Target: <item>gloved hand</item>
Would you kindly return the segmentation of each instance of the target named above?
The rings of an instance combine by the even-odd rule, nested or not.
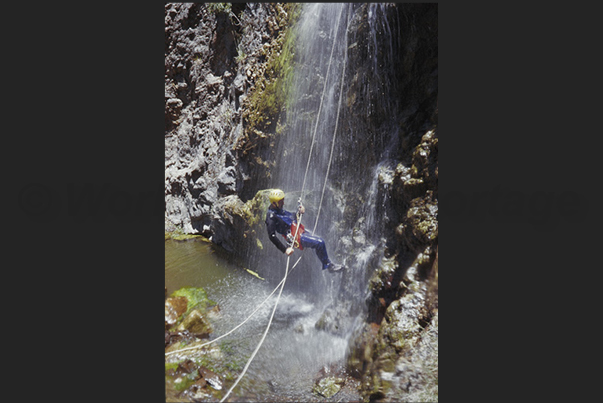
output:
[[[285,252],[287,256],[290,256],[294,251],[293,247],[288,247]]]

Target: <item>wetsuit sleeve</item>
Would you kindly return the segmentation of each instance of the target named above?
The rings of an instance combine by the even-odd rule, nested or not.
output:
[[[266,220],[267,231],[271,242],[283,253],[285,253],[287,248],[278,238],[276,230],[277,223],[276,219],[271,212],[268,212]]]

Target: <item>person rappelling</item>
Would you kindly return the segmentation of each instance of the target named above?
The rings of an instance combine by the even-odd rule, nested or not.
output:
[[[317,236],[306,234],[303,224],[300,223],[298,228],[299,217],[305,213],[305,208],[299,199],[297,214],[288,211],[283,208],[284,204],[285,193],[280,189],[274,189],[270,191],[268,196],[271,203],[268,210],[265,223],[270,240],[279,250],[289,256],[294,252],[294,248],[302,249],[307,248],[314,249],[318,258],[322,264],[322,270],[328,270],[331,272],[337,272],[344,268],[342,265],[333,263],[328,256],[325,243],[323,239]],[[284,244],[278,238],[277,233],[282,235],[288,243]]]

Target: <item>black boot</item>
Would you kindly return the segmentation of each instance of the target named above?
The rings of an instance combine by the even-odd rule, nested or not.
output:
[[[344,266],[339,264],[331,263],[327,266],[327,270],[330,272],[339,272],[343,270],[344,268]]]

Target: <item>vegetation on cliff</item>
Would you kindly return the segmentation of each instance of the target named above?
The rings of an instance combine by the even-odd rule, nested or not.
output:
[[[286,104],[289,97],[293,75],[295,32],[293,28],[301,10],[301,3],[287,3],[283,4],[275,3],[274,8],[274,15],[268,24],[269,30],[269,40],[262,45],[252,56],[258,61],[246,70],[246,75],[254,82],[242,104],[243,133],[234,146],[240,158],[248,163],[250,167],[250,173],[254,175],[260,188],[268,186],[271,175],[270,169],[274,166],[274,155],[275,145],[284,129],[284,122],[286,118]]]

